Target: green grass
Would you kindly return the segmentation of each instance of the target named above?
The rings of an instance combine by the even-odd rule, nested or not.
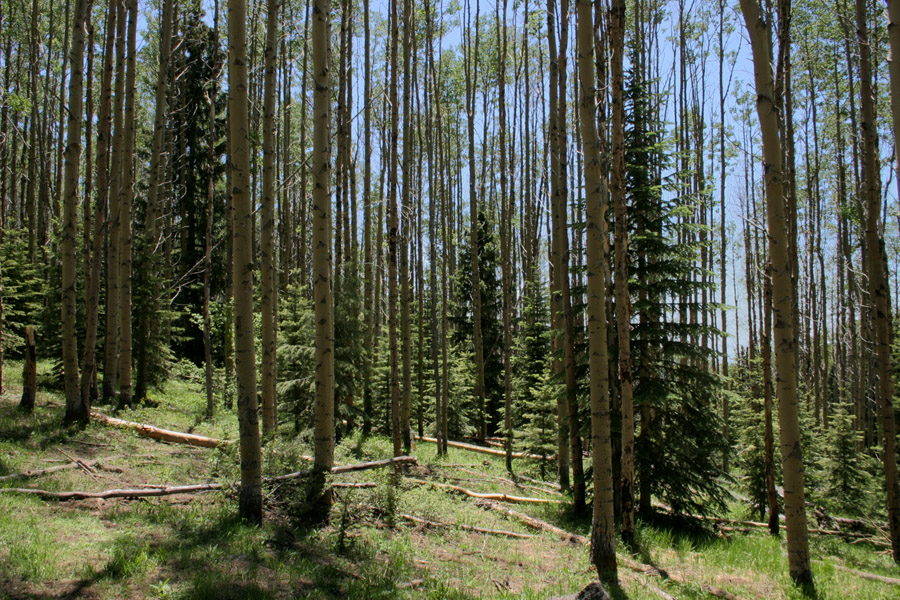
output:
[[[297,523],[303,507],[302,486],[268,486],[264,526],[248,526],[236,518],[236,499],[231,491],[161,499],[59,502],[0,493],[0,598],[58,597],[200,599],[339,598],[382,599],[541,599],[578,591],[594,578],[586,547],[561,542],[549,533],[525,540],[479,534],[452,526],[456,524],[531,533],[526,527],[457,494],[405,480],[395,490],[388,470],[341,475],[341,481],[375,481],[375,489],[338,489],[330,524],[314,530]],[[0,487],[29,486],[52,490],[97,490],[153,483],[232,482],[239,478],[237,447],[213,450],[157,443],[128,431],[91,424],[85,428],[62,427],[62,398],[51,390],[40,388],[34,415],[18,412],[18,365],[7,363],[7,392],[0,400],[0,474],[61,464],[75,458],[98,460],[112,469],[69,469],[34,479],[1,482]],[[721,537],[674,520],[641,522],[638,531],[639,558],[683,577],[689,583],[681,584],[620,569],[620,585],[612,597],[640,600],[659,597],[650,585],[679,598],[710,599],[702,585],[716,585],[744,598],[802,598],[787,576],[784,542],[759,532]],[[835,564],[898,578],[898,569],[876,549],[835,539],[812,538],[817,598],[900,598],[895,587],[865,580],[834,568]],[[152,394],[152,405],[118,413],[121,418],[230,440],[237,437],[236,414],[220,410],[215,418],[206,422],[202,381],[186,371]],[[436,459],[434,444],[422,443],[414,450],[420,464],[412,475],[484,492],[495,491],[560,500],[561,496],[499,481],[508,477],[502,459],[451,448],[448,458]],[[312,451],[287,425],[264,448],[265,472],[271,475],[304,468],[300,456]],[[387,438],[355,434],[345,438],[335,451],[338,464],[388,457],[392,446]],[[566,503],[515,507],[573,532],[589,535],[590,517],[576,517]],[[452,525],[445,530],[424,529],[402,519],[404,513]],[[538,466],[524,462],[515,465],[523,474],[536,475]],[[46,381],[50,365],[40,364],[41,381]]]

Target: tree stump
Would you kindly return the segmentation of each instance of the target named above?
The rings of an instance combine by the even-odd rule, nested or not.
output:
[[[36,350],[33,326],[26,326],[25,333],[26,346],[25,353],[25,358],[23,370],[23,390],[19,407],[23,410],[30,412],[33,411],[36,393]]]

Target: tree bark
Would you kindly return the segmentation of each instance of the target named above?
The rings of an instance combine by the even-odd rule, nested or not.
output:
[[[82,400],[89,408],[93,398],[96,373],[96,345],[99,316],[100,280],[103,258],[102,254],[104,233],[107,229],[109,220],[108,209],[110,169],[109,150],[111,127],[111,105],[113,65],[113,58],[116,29],[117,2],[113,0],[109,4],[106,23],[101,96],[97,125],[98,131],[96,161],[96,193],[92,244],[90,250],[90,271],[86,276],[86,298],[85,341],[82,359],[81,394]]]
[[[330,98],[332,84],[329,51],[330,29],[330,0],[314,0],[312,29],[314,94],[313,103],[313,239],[313,295],[315,319],[315,414],[314,433],[315,469],[318,486],[315,511],[322,520],[326,520],[332,499],[330,490],[324,487],[324,474],[332,468],[334,460],[334,345],[333,279],[330,232],[331,210],[330,185],[331,181]]]
[[[62,343],[66,409],[65,422],[85,421],[89,420],[89,406],[84,403],[79,389],[79,371],[76,326],[76,240],[79,175],[80,170],[83,109],[83,83],[84,51],[86,32],[85,28],[90,6],[89,0],[76,0],[73,25],[73,34],[70,55],[69,105],[67,123],[67,142],[65,152],[65,173],[63,199],[62,244]]]
[[[132,248],[132,207],[134,198],[135,174],[135,166],[134,162],[136,117],[136,44],[137,0],[125,0],[128,13],[127,38],[127,71],[125,85],[124,129],[121,185],[119,195],[120,224],[119,239],[119,355],[118,364],[119,406],[130,406],[132,402]]]
[[[33,411],[36,397],[36,350],[33,326],[26,326],[25,331],[25,358],[23,368],[23,389],[19,407],[23,410],[29,412]]]
[[[251,233],[253,208],[250,193],[250,155],[248,77],[246,49],[246,0],[229,0],[228,17],[229,39],[229,125],[231,132],[229,167],[232,173],[233,229],[233,270],[235,349],[240,446],[241,480],[239,499],[239,514],[246,522],[259,523],[262,519],[262,474],[260,437],[259,433],[253,309],[253,253]]]
[[[792,316],[792,287],[790,250],[786,228],[785,199],[783,185],[782,154],[774,96],[774,79],[771,68],[771,50],[770,23],[762,13],[757,0],[741,0],[741,5],[750,38],[754,63],[757,108],[763,139],[763,150],[765,171],[769,249],[772,273],[774,330],[777,388],[785,495],[785,508],[789,569],[792,579],[800,585],[812,584],[805,505],[803,464],[799,420],[799,404],[794,374],[795,356],[795,335]]]
[[[260,273],[262,336],[261,390],[263,434],[271,434],[276,426],[276,322],[277,296],[275,254],[275,214],[276,192],[275,188],[277,167],[275,160],[276,128],[275,114],[276,86],[276,51],[278,40],[278,18],[279,0],[267,0],[267,11],[264,80],[263,135],[263,168],[262,201],[260,213],[261,225],[261,266]]]
[[[591,561],[602,581],[615,582],[617,574],[612,464],[610,409],[608,371],[608,343],[607,339],[605,261],[602,242],[607,234],[606,214],[608,187],[600,162],[601,150],[596,121],[596,82],[594,64],[593,25],[591,6],[589,0],[576,0],[577,20],[577,53],[579,78],[581,85],[579,103],[586,203],[587,229],[586,251],[587,257],[589,359],[591,406],[591,440],[594,494],[591,542]]]
[[[116,16],[116,75],[113,97],[114,104],[113,115],[114,137],[112,142],[113,156],[110,179],[109,194],[109,220],[106,279],[107,285],[104,374],[102,396],[103,402],[110,402],[115,399],[117,387],[119,352],[119,305],[120,301],[119,288],[119,272],[120,194],[124,148],[123,117],[125,89],[125,41],[127,16],[124,0],[111,0],[117,3]]]
[[[624,0],[614,0],[610,9],[611,68],[612,92],[612,163],[610,183],[611,196],[615,211],[615,294],[622,421],[622,539],[628,546],[634,542],[635,527],[634,504],[634,411],[632,365],[630,345],[630,320],[631,312],[628,279],[628,230],[625,181],[625,106],[623,68],[625,45],[625,26],[626,8]]]
[[[896,431],[894,410],[891,356],[892,334],[892,320],[887,258],[881,220],[882,207],[878,152],[878,139],[875,118],[871,57],[867,21],[867,4],[862,0],[856,0],[856,15],[860,60],[861,123],[864,153],[864,192],[866,203],[865,244],[869,294],[874,318],[874,348],[872,369],[877,379],[876,395],[880,416],[882,439],[882,455],[887,491],[887,508],[893,559],[900,564],[900,489],[897,478],[896,449]],[[892,89],[900,89],[900,81],[896,85],[892,80]],[[892,64],[892,71],[899,70]],[[900,106],[896,110],[900,114]]]

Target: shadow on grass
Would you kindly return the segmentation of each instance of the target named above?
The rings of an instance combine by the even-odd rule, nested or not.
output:
[[[160,580],[171,598],[239,600],[306,597],[333,598],[390,599],[404,597],[403,584],[414,574],[400,553],[378,548],[374,542],[357,537],[339,553],[331,531],[298,526],[277,518],[271,519],[261,528],[243,523],[231,509],[208,506],[209,511],[186,509],[189,514],[168,514],[169,529],[151,541],[132,534],[123,535],[114,542],[105,566],[88,579],[86,586],[105,580],[130,584]]]
[[[18,401],[13,406],[5,407],[0,416],[0,442],[10,442],[20,445],[23,450],[43,450],[52,445],[67,443],[75,433],[85,430],[85,424],[63,424],[64,408],[53,406],[41,407],[33,412],[24,411],[18,408]]]

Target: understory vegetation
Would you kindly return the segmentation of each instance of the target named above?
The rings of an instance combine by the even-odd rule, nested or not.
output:
[[[448,456],[436,459],[435,444],[419,443],[414,451],[419,465],[409,468],[396,488],[388,471],[365,471],[331,477],[336,483],[375,483],[371,488],[337,488],[328,525],[313,528],[303,524],[302,486],[286,483],[266,485],[263,526],[242,523],[234,509],[234,483],[240,476],[235,445],[214,449],[166,444],[96,423],[83,428],[63,426],[61,395],[42,384],[33,414],[17,411],[19,364],[11,363],[6,389],[0,402],[0,476],[82,460],[86,465],[30,479],[0,479],[0,489],[24,486],[54,491],[130,488],[157,484],[224,483],[227,490],[159,498],[56,501],[0,492],[0,598],[20,599],[49,597],[198,599],[291,598],[520,598],[541,600],[578,591],[595,577],[586,545],[563,541],[554,534],[538,532],[502,514],[479,506],[479,501],[417,480],[454,485],[481,493],[503,493],[565,503],[523,504],[514,508],[576,534],[590,535],[590,518],[574,516],[569,501],[552,482],[541,483],[541,460],[518,459],[515,477],[506,472],[502,458],[450,447]],[[759,528],[733,531],[689,518],[660,514],[638,522],[635,554],[620,549],[620,556],[666,570],[673,579],[621,569],[620,588],[611,589],[614,598],[657,599],[662,591],[677,598],[713,598],[704,586],[725,590],[739,598],[802,598],[784,570],[784,541]],[[895,573],[882,536],[869,536],[874,542],[814,534],[811,545],[818,599],[896,599],[898,584],[869,581],[841,567],[889,577]],[[227,411],[206,420],[202,372],[183,367],[155,393],[153,405],[119,412],[123,419],[225,440],[237,439],[237,418]],[[310,445],[288,419],[264,446],[266,476],[303,469]],[[336,447],[336,465],[391,457],[390,439],[354,431]],[[739,459],[721,516],[743,521],[751,517],[741,491],[752,467],[752,459]],[[815,504],[826,501],[839,478],[829,466],[827,453],[822,456]],[[466,526],[534,536],[522,539],[464,530]],[[863,504],[837,514],[862,514],[876,522],[882,518]],[[52,383],[52,364],[40,362],[39,383]],[[737,456],[752,454],[755,449],[740,447]],[[426,526],[411,517],[447,526]]]

